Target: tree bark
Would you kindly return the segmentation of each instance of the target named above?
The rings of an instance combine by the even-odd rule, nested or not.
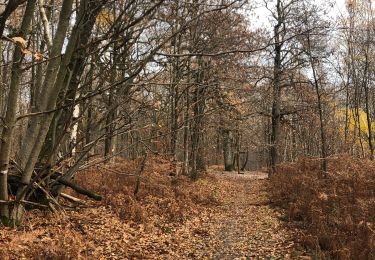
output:
[[[278,162],[278,150],[280,131],[280,123],[281,117],[280,113],[281,101],[281,76],[282,66],[281,53],[283,42],[282,44],[281,34],[283,19],[281,0],[277,0],[276,6],[277,10],[277,23],[274,28],[274,49],[275,53],[274,62],[273,95],[272,107],[271,126],[270,151],[270,173],[272,174],[276,172],[276,165]]]
[[[190,118],[190,90],[189,92],[190,87],[188,86],[187,85],[185,92],[185,102],[184,123],[184,139],[183,144],[184,146],[183,151],[184,149],[183,167],[182,174],[185,175],[189,175],[189,158],[190,160],[189,153],[189,132],[190,126],[189,122]],[[190,71],[189,69],[188,75],[189,79],[188,80],[188,85],[190,82]]]
[[[191,149],[192,154],[191,157],[191,177],[195,180],[198,176],[198,172],[206,170],[205,169],[204,151],[203,144],[203,120],[205,111],[206,99],[205,94],[206,90],[206,86],[203,85],[204,79],[204,63],[202,59],[203,58],[199,58],[198,65],[198,69],[196,73],[195,87],[193,97],[193,117],[194,119],[192,124]]]
[[[314,85],[317,97],[318,111],[319,115],[320,131],[321,146],[320,150],[321,158],[321,164],[322,176],[326,176],[328,164],[327,159],[327,145],[325,129],[324,118],[323,110],[322,97],[321,89],[316,69],[315,62],[312,52],[312,49],[310,35],[309,33],[307,34],[308,54],[310,63],[312,71],[313,77],[313,85]]]
[[[234,169],[234,160],[233,141],[234,139],[232,131],[229,129],[222,129],[223,146],[224,162],[224,167],[225,171],[233,171]]]
[[[47,66],[47,70],[43,85],[43,93],[38,100],[38,104],[41,111],[50,110],[54,108],[59,89],[55,86],[59,86],[58,82],[55,84],[58,71],[61,63],[60,56],[69,24],[72,8],[73,0],[64,0],[60,14],[58,26],[50,53],[51,59]],[[24,170],[21,180],[22,185],[18,188],[16,199],[19,201],[25,197],[24,190],[30,182],[33,170],[46,136],[53,116],[53,113],[41,115],[43,116],[33,118],[25,138],[24,146],[22,150],[24,157],[20,157],[24,159],[22,166]],[[22,207],[20,206],[14,210],[13,218],[19,221],[22,217]],[[71,47],[68,43],[67,51],[63,59],[70,58],[65,56],[69,53]]]
[[[0,200],[8,201],[8,186],[7,179],[11,149],[12,142],[14,135],[14,129],[16,121],[16,115],[19,105],[18,98],[20,90],[20,81],[22,73],[22,60],[24,55],[21,48],[16,46],[14,51],[10,87],[10,91],[8,97],[6,114],[4,121],[4,126],[1,137],[0,158]],[[23,38],[26,38],[29,29],[33,18],[35,8],[36,0],[30,0],[27,4],[20,29],[19,36]],[[0,218],[9,218],[9,212],[8,205],[2,204],[0,207]]]

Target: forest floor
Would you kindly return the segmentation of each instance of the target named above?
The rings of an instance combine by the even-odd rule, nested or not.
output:
[[[195,182],[183,181],[175,187],[162,186],[155,194],[163,193],[163,197],[151,200],[152,196],[148,195],[140,196],[137,202],[126,200],[126,207],[141,208],[132,215],[138,216],[138,221],[124,217],[124,212],[115,210],[115,204],[97,205],[66,212],[64,216],[35,212],[31,214],[23,226],[17,229],[0,228],[0,259],[164,259],[310,259],[301,247],[295,241],[295,230],[288,228],[282,220],[283,214],[271,207],[267,192],[268,181],[264,172],[246,172],[242,175],[211,170],[209,174]],[[169,190],[173,190],[173,199],[167,199]],[[195,198],[190,205],[186,197]],[[148,190],[146,185],[143,190]],[[197,197],[201,193],[203,197]]]
[[[255,258],[266,259],[288,259],[309,258],[302,247],[295,243],[295,235],[292,229],[285,226],[282,220],[283,215],[271,207],[267,192],[267,174],[262,172],[246,172],[240,175],[236,173],[225,173],[218,171],[212,172],[220,175],[216,178],[222,179],[224,194],[224,203],[216,208],[215,212],[208,222],[202,224],[201,228],[209,230],[209,235],[202,239],[211,249],[209,253],[209,258],[218,259],[251,259]]]

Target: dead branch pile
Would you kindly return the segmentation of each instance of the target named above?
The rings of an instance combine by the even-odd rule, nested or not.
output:
[[[26,186],[25,190],[26,194],[26,199],[19,202],[15,200],[11,200],[5,203],[11,204],[22,203],[29,209],[36,208],[50,208],[53,212],[57,208],[61,207],[58,202],[58,198],[60,195],[71,202],[78,202],[77,198],[70,196],[66,196],[66,194],[61,194],[61,188],[59,192],[59,187],[68,187],[77,193],[98,201],[102,200],[102,196],[96,193],[82,187],[73,180],[67,178],[60,172],[45,166],[40,166],[35,168],[31,184]],[[8,180],[9,185],[8,190],[11,198],[15,198],[17,192],[22,184],[22,173],[16,163],[12,160]]]

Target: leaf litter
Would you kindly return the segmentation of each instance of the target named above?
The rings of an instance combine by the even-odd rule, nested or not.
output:
[[[285,227],[281,219],[283,214],[270,207],[267,190],[268,180],[264,179],[264,174],[249,172],[243,175],[229,174],[218,174],[218,171],[213,171],[194,182],[183,176],[170,176],[169,161],[155,160],[147,165],[139,194],[135,198],[132,189],[135,181],[125,175],[126,171],[132,172],[137,164],[122,161],[112,167],[118,171],[124,172],[124,177],[93,169],[82,174],[77,180],[87,187],[105,195],[104,202],[87,202],[87,207],[69,210],[63,215],[34,211],[28,213],[24,225],[16,229],[0,228],[0,259],[254,259],[294,259],[306,256],[305,251],[294,242],[294,231]]]

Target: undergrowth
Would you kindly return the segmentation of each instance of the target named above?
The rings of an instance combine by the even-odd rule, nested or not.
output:
[[[113,162],[97,166],[79,173],[75,176],[75,181],[84,187],[102,195],[104,199],[100,202],[93,202],[71,190],[65,190],[69,194],[85,200],[87,204],[84,208],[62,211],[57,214],[39,211],[27,212],[25,221],[17,229],[5,228],[0,229],[0,259],[115,259],[134,258],[141,259],[146,256],[144,248],[152,245],[150,241],[159,241],[169,250],[172,233],[184,223],[191,221],[199,221],[199,217],[213,206],[221,203],[216,178],[206,175],[196,181],[191,181],[187,176],[172,176],[172,166],[170,161],[156,157],[148,159],[141,177],[141,183],[138,194],[134,195],[139,167],[139,161],[117,159]],[[69,203],[63,200],[63,204]]]
[[[104,200],[101,204],[109,207],[118,214],[122,220],[130,220],[140,223],[149,222],[154,216],[158,216],[158,220],[162,219],[167,222],[181,222],[192,213],[198,211],[200,206],[208,206],[220,203],[217,194],[215,179],[207,175],[195,182],[186,176],[173,176],[171,162],[157,157],[149,159],[144,171],[141,175],[141,184],[138,194],[134,195],[134,190],[136,185],[138,169],[139,167],[137,161],[131,161],[122,159],[118,159],[114,162],[103,167],[92,168],[78,175],[77,182],[90,190],[94,190],[99,193],[104,195]]]
[[[354,159],[348,156],[341,156],[341,158],[329,159],[328,178],[320,178],[320,161],[316,159],[304,159],[292,164],[282,164],[277,168],[277,172],[271,179],[271,199],[274,204],[285,208],[289,219],[301,224],[305,231],[301,238],[301,242],[314,251],[317,256],[321,258],[348,259],[375,259],[375,163],[367,160]]]

